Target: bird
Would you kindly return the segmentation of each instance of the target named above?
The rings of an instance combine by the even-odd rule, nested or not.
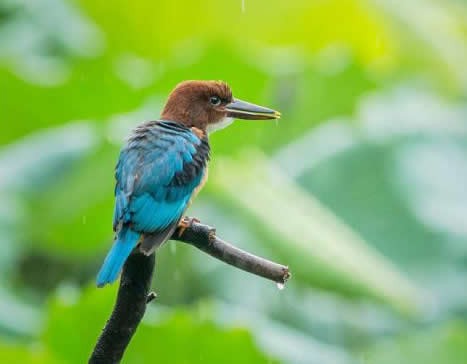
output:
[[[183,217],[186,210],[206,182],[210,157],[209,134],[230,125],[235,119],[256,120],[279,119],[280,112],[234,98],[230,87],[224,81],[206,81],[190,80],[179,83],[170,93],[159,120],[144,122],[135,128],[121,149],[118,161],[115,168],[115,204],[113,218],[114,241],[97,276],[96,283],[99,288],[117,281],[125,261],[135,248],[144,254],[149,255],[170,238],[177,228],[184,229],[190,225]]]

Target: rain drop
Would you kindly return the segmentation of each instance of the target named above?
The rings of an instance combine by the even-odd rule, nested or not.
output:
[[[277,282],[276,284],[278,289],[281,290],[283,290],[285,288],[285,284],[281,282]]]
[[[172,241],[170,245],[170,250],[173,256],[174,255],[176,254],[177,246],[176,248],[176,243]]]

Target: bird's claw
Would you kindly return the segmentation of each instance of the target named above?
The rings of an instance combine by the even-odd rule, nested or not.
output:
[[[178,236],[181,237],[185,230],[193,225],[193,223],[199,223],[200,221],[200,220],[186,216],[184,216],[180,221],[178,225]]]

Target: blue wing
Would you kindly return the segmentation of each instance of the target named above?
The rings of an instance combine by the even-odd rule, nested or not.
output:
[[[156,121],[143,124],[137,128],[120,154],[116,169],[115,206],[113,224],[116,235],[115,243],[106,258],[97,278],[97,285],[101,287],[116,280],[128,256],[144,235],[140,249],[147,254],[170,237],[187,206],[193,192],[202,180],[209,157],[209,144],[206,136],[200,139],[190,129],[176,123],[163,121]]]
[[[200,139],[188,128],[172,122],[159,121],[144,124],[137,128],[127,144],[122,150],[116,169],[116,186],[115,190],[116,202],[114,213],[114,230],[118,231],[120,225],[130,224],[133,230],[144,233],[152,233],[165,230],[179,220],[185,210],[194,190],[201,182],[209,155],[209,145],[206,138]]]

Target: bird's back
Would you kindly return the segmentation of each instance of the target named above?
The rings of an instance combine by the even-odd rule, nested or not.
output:
[[[118,275],[117,268],[103,269],[123,264],[131,250],[140,242],[142,252],[149,254],[170,237],[184,213],[194,192],[202,182],[205,175],[210,149],[207,135],[202,135],[196,130],[171,121],[151,121],[138,126],[134,131],[121,151],[115,172],[116,183],[115,190],[115,204],[113,226],[116,233],[116,241],[104,264],[98,279],[98,284],[103,285],[116,279]]]

